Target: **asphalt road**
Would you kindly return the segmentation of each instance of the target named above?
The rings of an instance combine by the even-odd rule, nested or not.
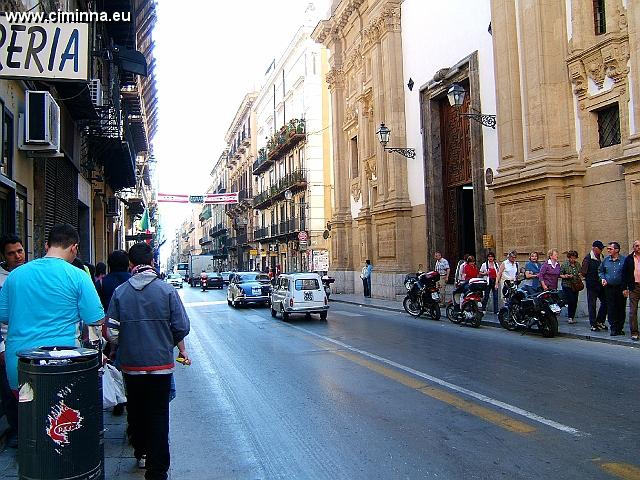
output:
[[[564,338],[547,339],[486,327],[478,329],[457,326],[446,321],[416,320],[407,315],[332,302],[327,322],[295,316],[288,322],[271,318],[268,308],[250,307],[234,309],[226,304],[226,291],[202,291],[186,287],[180,291],[193,325],[186,343],[194,364],[176,371],[178,396],[172,404],[172,479],[444,479],[607,478],[640,479],[640,389],[639,385],[640,357],[637,349]]]

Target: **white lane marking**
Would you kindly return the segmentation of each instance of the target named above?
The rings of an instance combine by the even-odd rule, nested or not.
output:
[[[183,305],[186,307],[197,307],[215,305],[225,304],[227,300],[224,300],[220,301],[212,301],[196,302],[184,303]]]
[[[364,314],[356,313],[340,310],[332,310],[332,313],[337,314],[344,315],[342,316],[357,317],[361,317],[365,316]]]
[[[325,336],[295,325],[287,324],[290,327],[301,331],[361,355],[375,360],[429,381],[454,391],[471,397],[480,401],[511,412],[534,421],[575,436],[589,436],[590,434],[569,426],[559,423],[523,409],[454,384],[379,356]]]

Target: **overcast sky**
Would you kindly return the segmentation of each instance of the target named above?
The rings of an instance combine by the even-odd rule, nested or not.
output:
[[[327,18],[330,0],[239,0],[228,2],[214,2],[210,0],[192,0],[188,2],[171,0],[158,0],[158,21],[154,32],[157,82],[159,103],[159,129],[153,141],[154,151],[157,162],[155,176],[159,193],[196,195],[204,193],[211,180],[209,174],[215,161],[225,147],[224,136],[245,94],[261,87],[265,73],[272,61],[279,58],[306,17],[305,12],[310,2],[315,4],[317,18]],[[164,234],[168,239],[162,255],[163,260],[169,255],[168,247],[180,222],[188,215],[190,206],[160,203],[160,210]]]

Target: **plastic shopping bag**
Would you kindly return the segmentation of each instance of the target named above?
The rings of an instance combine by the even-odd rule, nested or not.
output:
[[[105,364],[102,378],[103,394],[103,408],[110,408],[120,403],[126,403],[126,398],[123,380],[122,373],[113,366],[109,364]]]

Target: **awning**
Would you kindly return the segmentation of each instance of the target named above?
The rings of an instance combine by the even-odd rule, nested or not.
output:
[[[99,161],[104,167],[105,179],[114,192],[126,188],[135,187],[136,183],[135,168],[135,158],[129,145],[128,142],[124,142],[119,139],[103,139],[106,143],[99,157]]]

